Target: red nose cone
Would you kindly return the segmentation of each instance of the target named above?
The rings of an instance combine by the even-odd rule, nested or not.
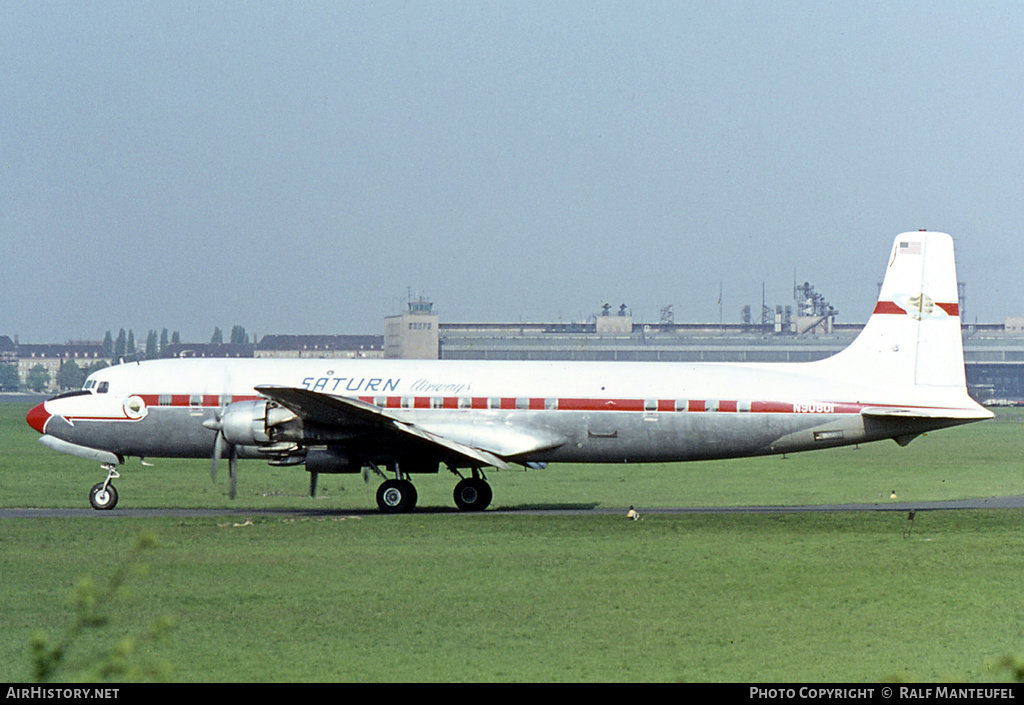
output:
[[[38,432],[42,434],[46,423],[51,416],[45,409],[42,402],[31,409],[27,414],[26,419],[29,425]]]

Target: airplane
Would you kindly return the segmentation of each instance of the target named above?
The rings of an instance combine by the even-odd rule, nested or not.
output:
[[[949,234],[920,231],[901,234],[893,242],[878,302],[862,331],[847,348],[824,360],[794,363],[745,363],[291,359],[169,359],[121,364],[93,372],[80,390],[56,396],[30,409],[26,420],[48,448],[101,463],[108,477],[90,489],[90,505],[99,510],[111,510],[119,499],[113,483],[127,457],[210,458],[213,478],[224,455],[229,459],[230,497],[235,498],[238,458],[262,458],[274,465],[305,465],[313,495],[320,474],[375,472],[385,478],[375,494],[379,509],[386,513],[412,512],[418,500],[411,474],[438,473],[442,464],[459,478],[454,491],[455,506],[464,511],[484,511],[494,499],[485,468],[540,467],[547,463],[654,463],[781,454],[892,439],[902,446],[926,432],[990,418],[992,414],[967,396],[953,242]]]

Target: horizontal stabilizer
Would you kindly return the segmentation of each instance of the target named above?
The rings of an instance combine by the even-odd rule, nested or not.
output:
[[[886,419],[931,420],[939,419],[968,420],[979,420],[992,418],[992,413],[980,407],[976,409],[953,408],[869,407],[862,410],[861,414],[866,417]]]

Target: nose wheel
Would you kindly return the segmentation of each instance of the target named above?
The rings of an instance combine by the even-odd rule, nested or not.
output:
[[[118,499],[118,493],[111,480],[120,477],[114,466],[104,466],[108,474],[106,480],[93,486],[90,491],[89,496],[89,500],[92,507],[97,510],[111,510],[116,506]]]
[[[108,483],[99,483],[92,488],[89,495],[89,500],[92,507],[97,510],[108,510],[112,509],[116,506],[118,499],[118,494],[114,486]]]

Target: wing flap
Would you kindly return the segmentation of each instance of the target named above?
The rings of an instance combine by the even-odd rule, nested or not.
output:
[[[546,429],[519,425],[513,426],[500,422],[480,423],[460,425],[455,423],[431,425],[430,431],[473,447],[484,449],[504,458],[514,458],[560,447],[566,443],[566,438],[562,435]]]
[[[432,433],[413,424],[399,422],[394,427],[401,432],[447,449],[455,453],[474,460],[503,469],[510,469],[511,466],[498,456],[485,450],[468,446],[440,435]]]

